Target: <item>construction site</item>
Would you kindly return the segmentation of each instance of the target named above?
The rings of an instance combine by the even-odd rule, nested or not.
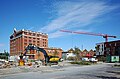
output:
[[[58,77],[62,78],[66,78],[73,79],[73,77],[83,78],[86,79],[86,78],[90,79],[94,78],[97,79],[101,78],[114,79],[118,79],[120,78],[119,74],[120,58],[119,60],[120,54],[120,40],[114,41],[109,42],[108,39],[109,37],[116,38],[116,36],[112,36],[105,34],[99,34],[84,32],[77,32],[65,30],[59,30],[62,32],[72,33],[79,34],[84,34],[98,36],[103,36],[101,37],[105,38],[105,42],[101,43],[97,43],[95,47],[97,49],[94,51],[91,49],[90,51],[86,50],[86,49],[82,51],[78,48],[77,47],[69,49],[68,51],[64,51],[60,48],[50,47],[48,47],[48,35],[46,34],[35,32],[27,30],[18,30],[14,29],[12,35],[10,35],[10,55],[7,54],[7,58],[8,57],[6,60],[2,59],[0,61],[0,79],[8,78],[11,79],[15,79],[10,75],[14,75],[17,79],[21,78],[26,78],[33,79],[33,77],[30,77],[29,73],[35,74],[37,79],[39,78],[43,78],[48,79],[44,76],[42,76],[43,72],[45,75],[52,73],[50,76],[51,77],[55,77],[55,75],[57,72],[59,76]],[[85,73],[84,75],[81,74],[76,76],[76,75],[73,74],[73,72],[76,73],[78,72]],[[97,74],[97,72],[98,71],[102,74]],[[113,73],[110,77],[109,73]],[[21,73],[22,74],[24,74],[24,77],[22,77]],[[69,76],[64,76],[63,76],[62,74],[67,75]],[[71,68],[75,69],[71,71]],[[38,76],[36,74],[42,74]],[[74,76],[70,76],[70,74],[72,75]],[[90,72],[88,72],[89,69]],[[115,70],[117,69],[118,71]],[[84,72],[86,72],[87,70],[87,73]],[[101,69],[102,67],[102,71]],[[109,67],[109,71],[108,69]],[[69,71],[69,75],[68,74]]]
[[[0,79],[120,79],[120,31],[119,33],[120,25],[120,0],[0,0]]]
[[[96,63],[100,61],[105,62],[111,63],[120,62],[120,40],[114,41],[110,41],[109,43],[108,38],[110,37],[112,38],[116,38],[116,36],[109,35],[105,34],[101,34],[86,32],[80,32],[65,30],[60,30],[60,32],[65,32],[69,33],[82,34],[96,36],[103,36],[101,37],[105,38],[105,42],[101,43],[97,43],[95,47],[97,49],[95,50],[90,50],[89,52],[85,49],[86,50],[82,51],[78,48],[72,49],[67,50],[69,51],[63,51],[62,48],[48,47],[48,35],[44,33],[36,32],[31,31],[22,29],[23,30],[18,30],[14,29],[12,35],[10,35],[10,55],[7,60],[3,61],[2,60],[0,61],[6,63],[3,65],[1,65],[1,68],[6,68],[11,66],[9,65],[20,66],[32,66],[34,64],[35,66],[35,64],[39,66],[40,65],[41,67],[41,65],[45,66],[49,65],[49,66],[53,65],[57,65],[58,63],[63,61],[69,59],[73,61],[81,61],[94,62]],[[8,63],[10,64],[7,64]]]

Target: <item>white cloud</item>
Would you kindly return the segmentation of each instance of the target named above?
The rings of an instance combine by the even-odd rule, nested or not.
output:
[[[72,33],[67,33],[59,31],[55,31],[55,32],[49,34],[49,38],[55,38],[67,35],[72,35]],[[87,31],[85,32],[90,32],[94,29],[81,30],[82,29],[74,31],[76,32],[80,32],[78,31],[82,32]]]
[[[65,33],[58,31],[56,32],[54,32],[49,34],[49,38],[56,38],[61,36]]]
[[[80,29],[80,27],[84,27],[92,23],[95,23],[93,22],[97,20],[96,19],[102,15],[107,13],[117,8],[115,7],[117,6],[110,6],[105,3],[107,2],[89,2],[91,1],[75,2],[66,1],[64,2],[59,2],[55,4],[54,5],[55,13],[57,13],[56,16],[57,14],[57,18],[53,19],[49,24],[40,29],[42,30],[39,31],[46,32],[53,38],[53,37],[57,37],[62,36],[65,34],[58,31],[61,29]],[[89,30],[88,28],[87,30]]]

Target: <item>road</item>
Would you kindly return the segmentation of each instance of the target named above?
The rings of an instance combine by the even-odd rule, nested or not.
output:
[[[45,72],[39,71],[35,71],[27,72],[12,74],[5,75],[0,77],[0,79],[120,79],[120,68],[114,67],[111,66],[114,64],[96,64],[98,65],[83,66],[77,66],[79,65],[74,66],[64,67],[52,66],[53,69],[61,69],[57,71],[45,71],[47,72],[43,71]]]

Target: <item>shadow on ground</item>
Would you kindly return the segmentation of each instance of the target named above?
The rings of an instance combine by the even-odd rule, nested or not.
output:
[[[120,79],[120,78],[114,77],[102,76],[96,76],[96,77],[104,79]]]

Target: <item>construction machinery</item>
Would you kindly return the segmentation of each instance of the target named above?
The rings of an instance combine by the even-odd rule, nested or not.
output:
[[[54,64],[58,64],[58,61],[61,59],[57,56],[48,56],[50,57],[49,62]]]
[[[20,60],[19,65],[23,66],[22,65],[25,63],[21,60],[23,60],[23,56],[27,56],[26,53],[31,50],[36,50],[38,52],[42,52],[44,54],[45,62],[44,60],[45,65],[53,63],[58,64],[58,60],[59,62],[60,58],[56,56],[49,56],[45,50],[44,49],[34,45],[30,44],[26,47],[25,52],[24,54],[20,56]]]
[[[115,36],[114,36],[106,34],[95,33],[89,32],[80,32],[67,30],[60,30],[61,32],[65,32],[78,34],[93,35],[94,36],[103,36],[101,37],[105,38],[105,42],[108,42],[108,37],[115,38],[117,37]]]

